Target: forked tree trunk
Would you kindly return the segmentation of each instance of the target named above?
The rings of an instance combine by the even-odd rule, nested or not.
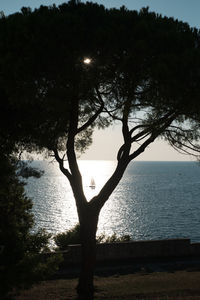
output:
[[[94,272],[96,260],[96,234],[99,214],[101,209],[119,182],[125,170],[129,160],[125,160],[120,163],[111,177],[102,189],[100,194],[92,199],[93,200],[86,205],[78,206],[78,212],[80,224],[81,233],[82,249],[82,262],[81,271],[79,279],[79,283],[77,289],[79,295],[79,299],[84,300],[92,300],[94,293],[94,286],[93,282]]]
[[[98,217],[99,213],[96,213],[92,215],[90,214],[86,214],[86,215],[80,224],[81,236],[82,255],[81,270],[79,278],[79,282],[77,288],[77,290],[79,297],[78,299],[85,300],[93,300],[94,298],[94,284],[93,282],[94,274],[96,259],[96,233],[97,229]]]

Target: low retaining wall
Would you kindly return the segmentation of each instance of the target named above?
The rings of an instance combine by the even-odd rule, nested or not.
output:
[[[122,243],[114,244],[99,244],[97,248],[97,260],[116,259],[124,259],[128,258],[129,259],[149,257],[159,257],[187,255],[189,254],[190,240],[186,239],[184,240],[170,240],[148,241],[141,241]]]
[[[190,239],[170,239],[166,240],[162,240],[140,241],[129,242],[117,243],[109,243],[97,244],[97,262],[104,262],[114,260],[125,260],[141,258],[158,258],[171,257],[196,256],[200,255],[200,243],[192,244],[190,243]],[[64,254],[65,262],[72,264],[80,263],[81,257],[81,245],[69,245],[67,250]]]
[[[190,252],[192,256],[200,256],[200,243],[194,243],[190,245]]]

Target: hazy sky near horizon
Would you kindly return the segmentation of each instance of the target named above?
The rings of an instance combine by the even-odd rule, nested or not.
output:
[[[114,7],[118,8],[124,5],[129,9],[135,10],[139,10],[143,7],[149,6],[149,10],[164,15],[187,22],[190,26],[200,28],[200,0],[123,0],[93,0],[89,2],[96,2],[109,8]],[[80,158],[87,159],[103,159],[114,160],[116,157],[117,150],[121,144],[122,139],[121,136],[119,126],[115,126],[105,130],[96,131],[94,135],[93,144],[87,152]],[[170,161],[177,160],[191,160],[191,157],[180,154],[167,145],[167,143],[162,141],[155,141],[137,160],[166,160]],[[0,11],[4,11],[5,15],[8,15],[20,10],[22,6],[27,6],[33,9],[38,7],[41,5],[51,5],[55,4],[58,5],[69,1],[59,0],[7,0],[0,0]],[[82,2],[87,2],[87,0],[82,0]]]

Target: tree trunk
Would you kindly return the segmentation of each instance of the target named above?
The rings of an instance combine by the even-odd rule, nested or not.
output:
[[[85,299],[89,300],[93,300],[94,298],[94,285],[93,281],[95,265],[96,261],[96,233],[97,229],[98,217],[99,213],[96,213],[91,216],[90,214],[87,214],[84,218],[80,223],[81,236],[82,252],[82,257],[81,270],[79,278],[79,282],[77,288],[77,290],[79,297],[78,299],[85,300]]]

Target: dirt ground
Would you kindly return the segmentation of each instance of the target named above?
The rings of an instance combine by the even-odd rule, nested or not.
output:
[[[95,295],[95,299],[114,300],[144,299],[181,300],[200,299],[200,260],[194,259],[187,261],[177,260],[165,262],[152,262],[117,265],[98,267],[94,281],[96,290]],[[52,280],[45,281],[37,285],[26,291],[22,291],[19,295],[14,297],[17,300],[60,300],[77,299],[76,292],[77,277],[75,273],[70,278],[69,272],[60,278],[55,278]]]

